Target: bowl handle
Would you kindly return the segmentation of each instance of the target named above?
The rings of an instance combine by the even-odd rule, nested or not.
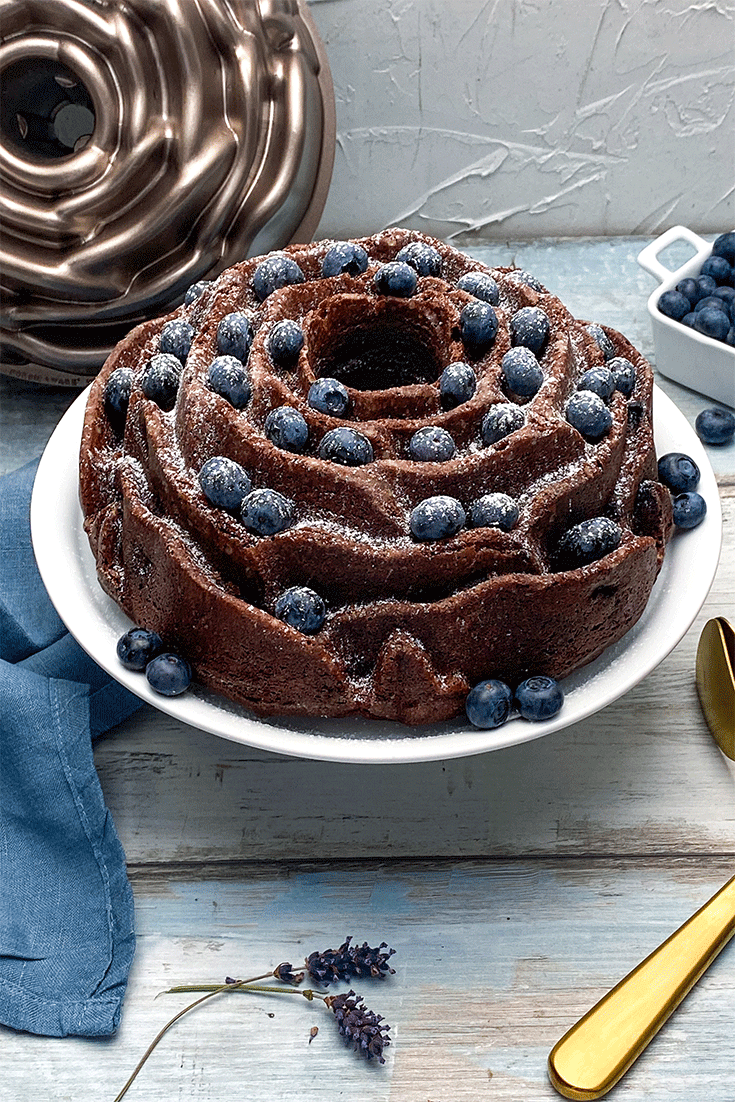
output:
[[[670,245],[677,241],[683,240],[693,246],[698,258],[704,261],[711,251],[711,244],[707,242],[685,226],[674,226],[665,232],[640,252],[637,258],[639,265],[662,282],[668,279],[674,272],[663,265],[658,259],[658,254]],[[690,263],[691,258],[685,262]]]

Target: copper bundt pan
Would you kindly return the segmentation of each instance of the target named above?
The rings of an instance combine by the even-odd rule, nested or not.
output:
[[[334,94],[326,56],[303,0],[9,0],[0,0],[1,40],[0,191],[3,374],[56,385],[82,386],[96,373],[113,346],[135,323],[175,308],[192,282],[211,277],[247,256],[311,238],[323,210],[333,165],[335,135]]]

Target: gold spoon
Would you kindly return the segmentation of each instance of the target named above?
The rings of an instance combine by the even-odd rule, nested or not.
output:
[[[735,932],[735,876],[698,911],[574,1025],[553,1048],[548,1060],[549,1077],[555,1089],[567,1099],[594,1100],[606,1094],[631,1066]],[[721,617],[707,622],[699,641],[696,669],[697,686],[705,718],[719,746],[728,757],[735,758],[735,633],[729,622]]]

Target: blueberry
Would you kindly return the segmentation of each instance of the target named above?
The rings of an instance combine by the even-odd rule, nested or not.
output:
[[[729,330],[725,338],[723,342],[732,347],[735,347],[735,324]]]
[[[727,283],[731,276],[732,270],[730,265],[724,257],[714,254],[709,257],[702,265],[700,274],[711,276],[717,284]]]
[[[694,328],[694,324],[697,315],[693,310],[687,314],[680,320],[682,324],[690,328]]]
[[[573,568],[585,565],[600,559],[614,550],[619,546],[622,536],[622,530],[616,523],[607,517],[602,516],[584,520],[566,531],[559,541],[557,552],[558,563],[563,568]]]
[[[253,328],[250,318],[242,312],[231,312],[223,317],[218,324],[216,338],[218,355],[234,357],[244,363],[247,360],[253,337]]]
[[[509,273],[509,277],[512,281],[528,287],[540,293],[545,293],[546,289],[542,283],[534,276],[525,270],[519,269],[515,269]]]
[[[133,628],[120,637],[117,643],[117,656],[123,666],[130,670],[142,672],[150,660],[164,651],[164,642],[157,633],[141,628]]]
[[[523,718],[530,721],[542,721],[550,719],[560,711],[564,699],[562,690],[554,679],[543,675],[536,675],[525,680],[516,689],[514,700],[516,707]]]
[[[295,453],[303,453],[307,443],[309,432],[307,424],[301,413],[293,407],[283,405],[271,411],[266,418],[264,428],[266,437],[276,446],[283,450]]]
[[[327,432],[320,442],[319,453],[320,458],[346,466],[353,467],[359,466],[372,462],[373,458],[373,449],[369,440],[362,434],[350,428],[341,426]]]
[[[477,382],[475,372],[469,364],[461,361],[457,361],[447,366],[442,373],[439,380],[440,392],[442,407],[448,410],[455,408],[472,398],[476,390]]]
[[[607,403],[616,389],[616,381],[613,372],[609,366],[596,366],[585,371],[579,380],[578,389],[590,391]],[[608,364],[612,364],[615,360],[611,360]]]
[[[273,292],[286,286],[304,283],[304,274],[298,264],[291,258],[278,252],[267,257],[258,264],[253,275],[252,286],[257,299],[261,302],[265,301]]]
[[[367,270],[369,258],[365,248],[355,243],[346,241],[334,244],[326,253],[322,262],[322,276],[330,277],[345,273],[352,276],[356,276],[363,273]]]
[[[735,266],[735,232],[728,232],[718,236],[712,246],[712,255],[724,257],[732,266]]]
[[[414,267],[404,262],[394,261],[382,265],[375,274],[374,283],[377,293],[403,298],[411,297],[415,293],[418,281],[418,275]]]
[[[535,355],[528,347],[520,345],[509,350],[503,357],[501,364],[503,379],[506,388],[516,395],[523,397],[530,397],[536,394],[543,382],[544,375],[540,365]]]
[[[213,390],[228,401],[235,409],[242,409],[248,404],[251,394],[251,387],[245,367],[239,359],[231,356],[219,356],[212,361],[208,374],[209,384]]]
[[[188,356],[194,333],[193,327],[182,319],[174,319],[163,326],[160,336],[160,352],[175,356],[183,364]]]
[[[263,488],[254,490],[243,497],[241,505],[241,518],[244,525],[249,531],[262,536],[271,536],[292,526],[295,516],[295,503],[275,490]]]
[[[699,300],[694,309],[695,314],[699,313],[702,309],[709,308],[718,309],[729,313],[729,308],[722,298],[715,293]]]
[[[696,489],[700,478],[700,471],[694,460],[684,453],[671,452],[664,455],[658,461],[658,477],[670,490],[680,493]]]
[[[526,306],[517,311],[510,319],[510,325],[511,345],[529,348],[534,354],[539,354],[547,343],[550,330],[549,318],[541,308],[533,306]]]
[[[497,282],[489,274],[480,272],[469,272],[460,277],[457,282],[457,287],[476,298],[494,306],[499,304],[500,294]]]
[[[200,280],[191,285],[188,289],[185,295],[184,302],[185,305],[190,305],[197,299],[211,286],[213,281],[204,280]]]
[[[157,693],[169,697],[180,695],[190,686],[192,674],[190,666],[186,660],[176,654],[168,653],[162,653],[153,658],[146,667],[145,671],[148,682]]]
[[[441,275],[442,265],[442,259],[440,253],[427,243],[417,241],[410,243],[402,248],[396,256],[396,261],[407,263],[413,267],[420,276],[428,276],[437,277]]]
[[[345,386],[338,380],[330,377],[324,377],[316,380],[309,389],[307,400],[309,405],[319,412],[335,417],[342,417],[348,410],[350,403],[349,394]]]
[[[464,306],[460,315],[460,328],[462,340],[466,348],[471,352],[479,355],[493,345],[498,329],[498,319],[492,306],[488,303],[475,299]]]
[[[630,397],[635,387],[636,379],[636,371],[634,365],[627,358],[620,356],[616,356],[608,362],[607,366],[613,375],[616,389],[622,393],[625,397]]]
[[[717,287],[716,281],[710,276],[705,274],[698,276],[695,280],[697,287],[697,299],[712,295],[715,291]]]
[[[723,341],[725,340],[731,327],[728,315],[721,309],[706,307],[697,313],[693,326],[694,330],[713,339]]]
[[[216,507],[234,511],[239,509],[243,499],[251,488],[251,481],[244,469],[235,461],[223,456],[215,456],[206,461],[201,468],[198,476],[201,489],[209,501]]]
[[[469,519],[471,527],[497,527],[506,532],[511,530],[517,522],[519,515],[519,508],[515,500],[506,494],[498,492],[494,492],[485,495],[473,502],[469,510]]]
[[[662,314],[675,320],[680,320],[691,310],[691,304],[689,299],[680,292],[673,290],[669,290],[662,293],[658,300],[658,309]]]
[[[283,367],[291,367],[297,362],[299,354],[304,344],[304,337],[301,325],[291,320],[285,319],[276,323],[268,335],[267,342],[268,351],[272,361],[275,365]]]
[[[612,415],[601,398],[590,391],[580,390],[573,394],[568,401],[565,412],[567,421],[587,440],[591,442],[598,441],[609,432],[612,424]]]
[[[319,631],[326,617],[326,610],[324,601],[316,592],[307,587],[295,586],[284,591],[276,601],[274,610],[276,617],[305,634],[314,634]]]
[[[718,298],[725,303],[731,312],[735,301],[735,286],[718,286],[712,297]]]
[[[181,362],[172,355],[159,353],[153,356],[148,363],[142,377],[141,384],[144,395],[165,411],[171,410],[175,403],[181,375],[182,367]]]
[[[601,351],[606,362],[613,358],[616,354],[615,346],[609,336],[600,325],[594,323],[586,326],[586,330],[598,346]]]
[[[510,714],[513,698],[510,688],[504,683],[498,680],[490,679],[479,683],[471,689],[466,699],[465,709],[469,721],[476,727],[483,729],[492,729],[502,726],[507,720]]]
[[[695,305],[700,296],[698,284],[694,278],[688,277],[679,282],[674,289],[684,295],[689,301],[691,305]]]
[[[411,532],[415,539],[423,541],[439,540],[453,536],[465,526],[466,514],[460,502],[451,496],[438,495],[423,500],[411,512],[409,522]]]
[[[707,509],[705,500],[699,493],[691,491],[679,494],[672,499],[673,522],[678,528],[690,529],[699,525],[705,517]]]
[[[127,368],[117,368],[110,375],[105,385],[104,398],[108,416],[123,419],[126,415],[134,380],[133,371]]]
[[[409,451],[412,458],[422,462],[440,462],[450,460],[456,453],[456,445],[451,435],[441,427],[435,426],[427,426],[418,430],[411,438],[409,442]]]
[[[504,403],[493,406],[483,417],[481,428],[482,441],[486,445],[490,445],[496,442],[522,427],[525,423],[525,414],[518,406],[508,403]]]
[[[718,408],[710,408],[702,411],[697,417],[695,423],[695,430],[704,443],[710,445],[726,445],[732,442],[735,432],[735,416],[729,411]]]

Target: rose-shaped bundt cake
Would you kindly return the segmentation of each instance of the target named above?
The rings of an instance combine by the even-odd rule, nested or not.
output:
[[[490,676],[514,685],[531,674],[565,677],[622,637],[641,615],[660,567],[671,524],[669,492],[657,481],[651,419],[652,371],[645,359],[616,331],[574,320],[558,299],[522,270],[486,268],[444,243],[394,228],[364,240],[296,246],[236,265],[210,284],[194,286],[180,310],[136,328],[115,350],[90,389],[81,449],[81,500],[101,585],[136,624],[156,632],[191,664],[196,680],[259,713],[383,717],[418,725],[460,714],[471,685]]]

